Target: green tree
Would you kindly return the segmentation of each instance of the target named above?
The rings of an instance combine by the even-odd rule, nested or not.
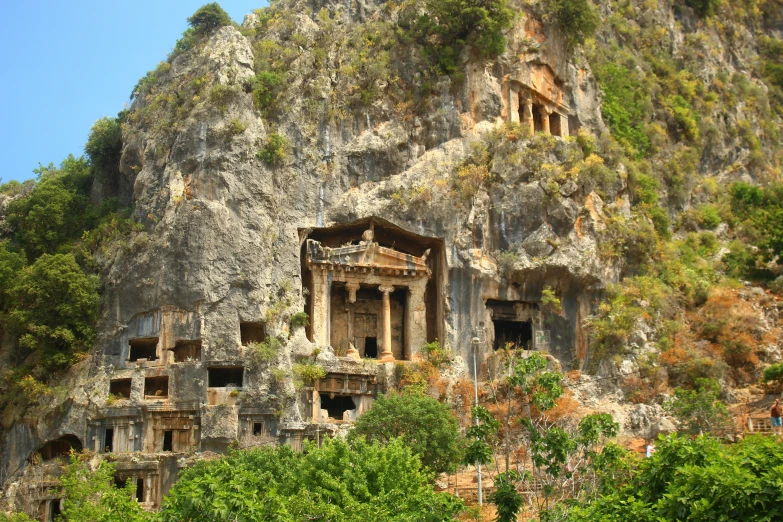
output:
[[[10,305],[8,298],[9,291],[13,283],[26,263],[23,255],[10,249],[10,245],[8,241],[0,241],[0,313]]]
[[[608,414],[595,414],[584,416],[575,431],[551,418],[550,413],[563,393],[562,376],[559,372],[550,370],[548,360],[538,352],[526,357],[519,351],[507,350],[504,362],[505,370],[499,378],[489,383],[491,395],[497,406],[496,410],[504,417],[504,436],[499,441],[506,455],[506,470],[495,479],[499,489],[489,498],[497,505],[500,521],[513,521],[522,505],[518,489],[532,491],[541,489],[542,495],[533,498],[534,508],[543,516],[559,500],[587,495],[601,486],[602,469],[619,458],[615,446],[604,445],[607,438],[616,436],[619,427]],[[516,469],[512,469],[509,455],[521,453],[530,457],[516,464]],[[519,432],[511,433],[516,425],[521,426]],[[511,417],[516,417],[514,422],[509,421]]]
[[[358,418],[351,436],[355,438],[360,435],[368,440],[386,443],[395,438],[401,438],[421,460],[422,464],[435,472],[453,471],[460,462],[462,455],[462,441],[457,420],[449,407],[415,389],[378,396],[371,409]]]
[[[547,12],[559,26],[571,46],[579,45],[584,43],[586,39],[593,37],[600,25],[601,19],[598,13],[592,4],[590,0],[549,0],[547,7]]]
[[[94,325],[100,300],[97,278],[84,274],[72,254],[44,254],[31,265],[20,272],[9,292],[11,307],[8,313],[8,318],[12,331],[19,336],[19,345],[28,350],[39,352],[43,358],[44,368],[53,368],[72,363],[74,354],[88,350],[94,338]]]
[[[733,445],[723,445],[713,438],[672,436],[659,440],[654,454],[640,463],[631,461],[632,471],[628,480],[571,510],[566,519],[572,522],[595,522],[631,520],[645,522],[659,522],[663,520],[749,522],[778,520],[783,504],[780,481],[783,471],[783,458],[778,441],[774,437],[750,436]]]
[[[259,520],[294,522],[318,520],[405,522],[409,521],[436,522],[451,521],[462,508],[461,502],[447,494],[435,493],[429,483],[431,475],[421,468],[419,460],[401,440],[393,440],[388,445],[371,444],[360,438],[351,445],[342,440],[326,440],[321,448],[308,447],[304,453],[294,453],[289,447],[261,448],[245,451],[234,451],[218,459],[199,463],[184,472],[163,503],[161,518],[164,522],[178,522],[182,520],[208,520],[216,522],[254,521]]]
[[[85,151],[92,164],[104,178],[114,174],[119,171],[119,165],[122,149],[122,139],[121,120],[122,116],[115,118],[105,117],[98,120],[93,124],[85,147]]]
[[[702,379],[696,379],[696,390],[677,388],[672,399],[665,405],[666,409],[680,421],[681,431],[692,434],[709,433],[721,433],[730,429],[732,425],[732,419],[726,407],[718,399],[720,392],[720,384],[714,379]]]
[[[231,25],[232,21],[230,17],[217,2],[213,2],[200,7],[192,16],[187,19],[190,26],[199,34],[204,34],[209,33],[219,27]]]
[[[144,522],[153,520],[153,516],[145,512],[135,500],[135,482],[129,481],[124,488],[117,488],[114,483],[115,465],[104,460],[93,470],[86,461],[81,460],[78,455],[72,453],[69,464],[65,469],[65,474],[62,479],[63,493],[63,508],[62,519],[71,522]]]
[[[92,170],[86,159],[70,156],[61,163],[60,168],[55,168],[53,164],[36,169],[39,181],[30,194],[26,197],[15,199],[8,204],[8,221],[14,231],[17,239],[31,260],[43,253],[53,253],[64,244],[81,236],[84,229],[94,219],[88,196],[92,180]]]
[[[513,17],[513,11],[507,7],[505,0],[427,0],[425,13],[418,12],[416,5],[412,5],[413,9],[407,14],[403,14],[400,24],[403,29],[411,32],[419,43],[432,55],[441,71],[448,74],[456,72],[459,67],[459,55],[463,46],[469,46],[475,50],[482,59],[496,57],[504,51],[506,42],[504,30],[510,27]],[[433,35],[437,41],[433,43]]]

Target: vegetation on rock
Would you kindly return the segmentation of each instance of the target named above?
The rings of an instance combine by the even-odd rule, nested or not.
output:
[[[372,408],[357,419],[351,437],[364,437],[370,441],[377,441],[386,444],[398,437],[421,459],[422,465],[436,473],[454,471],[462,459],[462,439],[457,421],[449,406],[429,397],[414,387],[403,392],[379,396],[374,402]]]

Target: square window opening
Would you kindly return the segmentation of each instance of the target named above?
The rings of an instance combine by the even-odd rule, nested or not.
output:
[[[129,361],[136,361],[140,359],[145,359],[151,361],[157,360],[157,350],[158,338],[144,338],[142,339],[133,339],[129,340]]]
[[[240,329],[241,345],[246,346],[252,343],[259,343],[264,342],[266,338],[265,327],[265,323],[255,322],[242,322],[240,325]]]
[[[131,391],[132,379],[118,379],[110,381],[110,387],[109,394],[116,398],[126,399],[130,399]]]
[[[197,362],[201,360],[202,346],[201,340],[179,340],[181,341],[176,341],[175,346],[172,350],[174,358],[174,362],[190,362],[194,361]]]
[[[377,339],[376,337],[366,337],[365,340],[364,356],[367,358],[377,358],[378,354],[378,350]]]
[[[169,379],[167,375],[160,377],[149,377],[145,379],[144,395],[147,397],[164,398],[168,396]]]
[[[337,395],[322,393],[324,394],[320,394],[320,408],[327,410],[329,418],[337,420],[343,420],[343,416],[346,411],[355,410],[356,406],[351,396],[345,395]]]
[[[244,367],[217,367],[208,369],[208,388],[232,387],[241,388],[243,384]]]
[[[263,434],[264,432],[264,424],[260,422],[254,422],[252,428],[252,432],[254,436],[258,436]]]
[[[495,334],[494,339],[494,350],[505,348],[507,344],[512,343],[515,348],[524,349],[528,350],[533,349],[532,342],[533,338],[532,321],[521,321],[493,320]]]

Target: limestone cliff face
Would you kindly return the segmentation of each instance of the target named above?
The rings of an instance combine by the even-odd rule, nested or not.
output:
[[[285,7],[286,23],[270,24],[250,14],[241,31],[229,26],[216,30],[205,44],[178,56],[156,72],[156,85],[136,98],[123,131],[120,198],[135,205],[134,216],[145,228],[99,260],[104,270],[104,304],[94,356],[74,369],[67,385],[71,391],[56,413],[7,433],[3,455],[5,480],[20,472],[28,455],[47,442],[73,433],[89,448],[104,448],[108,418],[124,419],[123,451],[162,452],[160,431],[189,432],[173,448],[221,449],[235,439],[244,440],[270,418],[284,441],[313,420],[313,398],[294,384],[293,364],[314,360],[331,372],[355,375],[363,387],[392,383],[395,367],[348,360],[308,339],[306,328],[290,327],[291,316],[312,306],[303,246],[308,237],[328,237],[330,229],[355,232],[373,226],[398,239],[401,251],[434,245],[429,262],[436,280],[428,287],[428,341],[437,339],[463,360],[470,354],[472,332],[483,321],[489,341],[480,348],[486,357],[500,334],[492,322],[526,303],[536,311],[529,318],[538,340],[567,369],[583,368],[590,356],[582,323],[607,284],[617,281],[621,269],[599,253],[599,240],[609,213],[623,215],[631,212],[623,166],[601,164],[612,174],[607,180],[589,176],[590,160],[573,138],[579,130],[599,136],[603,130],[600,92],[583,55],[568,50],[556,30],[520,8],[505,54],[487,64],[465,52],[461,76],[432,83],[425,106],[412,112],[380,96],[361,107],[340,102],[341,90],[349,91],[350,75],[333,46],[316,62],[291,33],[306,42],[321,39],[328,24],[332,33],[384,19],[383,6],[360,2],[343,6]],[[247,33],[265,23],[264,41],[288,50],[290,74],[272,115],[257,111],[249,87],[258,53]],[[265,336],[282,339],[279,355],[264,360],[243,344],[242,325],[263,325]],[[273,165],[257,156],[273,134],[286,137],[286,154]],[[156,339],[157,347],[146,363],[128,359],[132,340]],[[733,163],[737,156],[725,143],[711,148],[703,168]],[[725,66],[740,49],[706,59],[705,74]],[[546,286],[562,301],[562,311],[546,311],[540,306]],[[486,166],[486,174],[473,185],[460,168]],[[116,403],[108,394],[121,380],[128,385],[127,397]],[[222,387],[210,384],[213,368],[224,369]],[[157,394],[156,379],[167,378],[167,389]],[[671,27],[675,46],[684,29]],[[550,131],[529,137],[525,129],[542,130]]]

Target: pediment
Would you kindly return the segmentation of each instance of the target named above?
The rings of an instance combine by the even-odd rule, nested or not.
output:
[[[312,265],[320,265],[326,268],[370,268],[379,269],[383,272],[397,272],[409,274],[422,273],[429,275],[430,271],[426,264],[427,253],[423,256],[419,257],[382,246],[374,242],[363,242],[358,245],[349,245],[335,248],[323,247],[318,241],[308,240],[307,249],[307,262]]]

